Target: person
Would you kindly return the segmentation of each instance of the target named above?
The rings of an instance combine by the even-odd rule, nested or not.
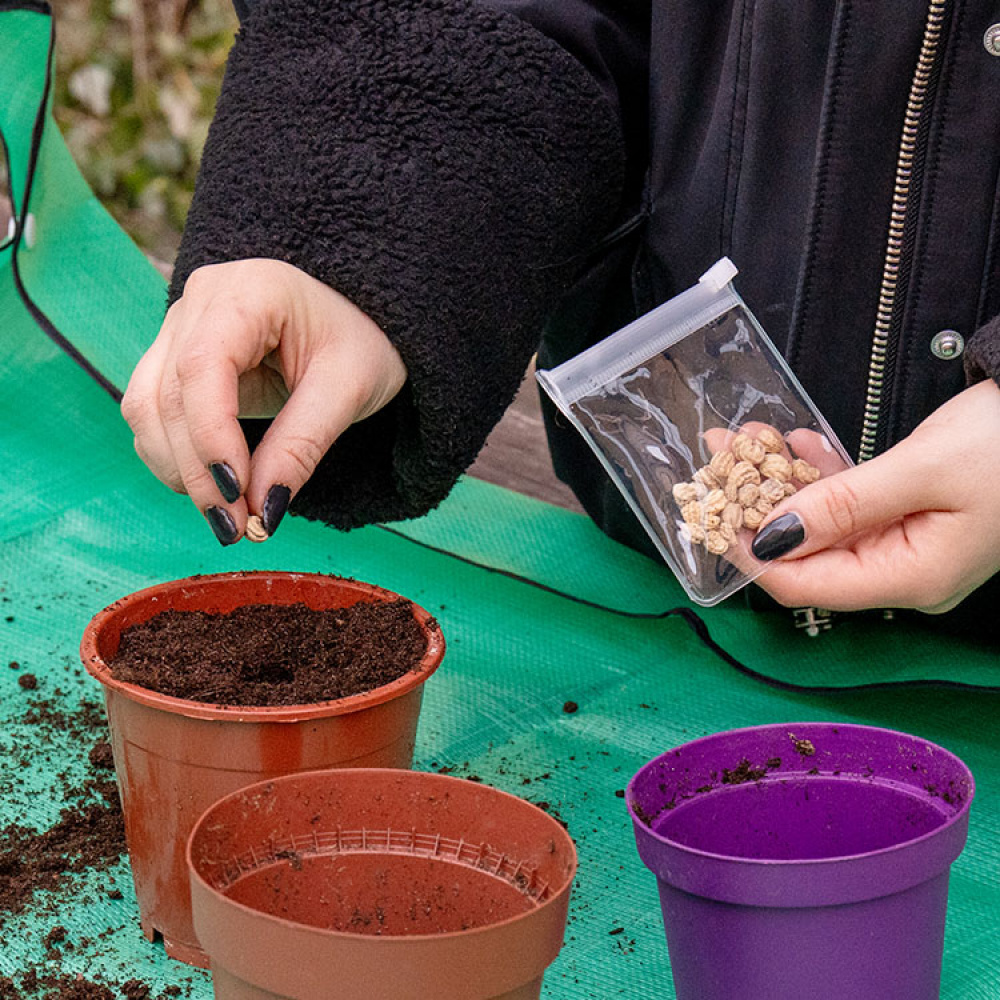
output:
[[[532,353],[549,368],[692,284],[713,261],[726,254],[740,266],[740,291],[859,465],[786,499],[762,527],[754,548],[773,565],[757,582],[780,604],[831,609],[908,608],[943,614],[962,604],[987,635],[1000,591],[1000,134],[1000,23],[987,0],[903,0],[894,4],[602,0],[247,0],[204,155],[160,334],[136,369],[122,404],[141,457],[164,483],[189,495],[224,545],[240,539],[251,513],[273,534],[288,507],[341,528],[422,515],[446,496],[512,398]],[[556,470],[606,532],[637,549],[652,546],[581,439],[546,412]]]

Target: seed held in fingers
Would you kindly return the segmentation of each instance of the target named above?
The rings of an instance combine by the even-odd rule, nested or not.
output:
[[[250,515],[247,520],[245,532],[245,537],[252,542],[259,543],[266,541],[270,536],[264,528],[261,518],[257,515]]]

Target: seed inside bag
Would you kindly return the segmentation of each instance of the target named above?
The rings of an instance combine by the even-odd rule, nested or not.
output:
[[[742,528],[756,532],[773,507],[798,489],[820,478],[820,470],[801,458],[791,459],[780,453],[785,450],[785,439],[775,428],[766,425],[754,434],[741,431],[734,436],[728,448],[715,452],[710,461],[695,471],[691,480],[675,484],[670,491],[683,520],[680,530],[681,537],[694,544],[702,545],[713,555],[724,555],[737,540],[737,532]]]
[[[752,556],[750,539],[777,505],[806,485],[850,465],[850,459],[777,350],[731,284],[736,268],[724,258],[703,275],[697,283],[582,353],[536,376],[555,404],[583,436],[657,550],[695,602],[709,606],[729,596],[769,567]]]

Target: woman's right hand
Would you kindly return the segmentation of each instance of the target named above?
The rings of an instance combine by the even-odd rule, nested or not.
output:
[[[187,280],[182,297],[169,309],[159,334],[134,371],[122,403],[122,413],[134,432],[136,451],[154,474],[170,488],[189,495],[224,546],[242,536],[249,513],[260,515],[267,533],[272,535],[296,492],[304,485],[334,441],[346,428],[376,412],[396,396],[408,377],[402,359],[381,329],[342,295],[292,265],[277,260],[251,259],[200,267]],[[238,417],[272,417],[272,424],[251,458]]]

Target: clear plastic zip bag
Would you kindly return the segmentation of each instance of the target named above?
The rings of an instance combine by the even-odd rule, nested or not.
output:
[[[750,546],[757,529],[776,506],[803,487],[852,465],[847,453],[731,283],[738,270],[724,257],[703,275],[699,283],[556,368],[537,372],[539,383],[586,440],[694,602],[709,607],[732,594],[769,568],[753,556]]]

